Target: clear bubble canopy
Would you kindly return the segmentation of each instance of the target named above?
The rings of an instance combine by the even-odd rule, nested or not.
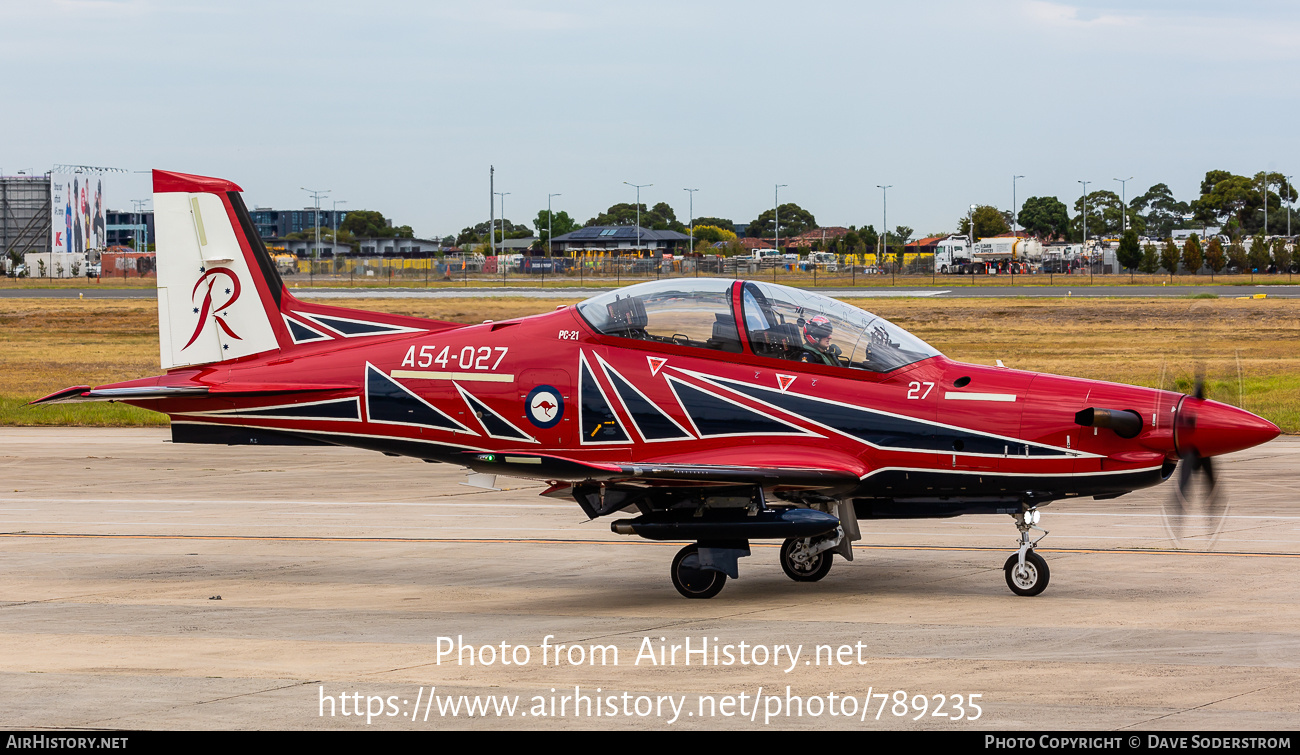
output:
[[[578,311],[593,328],[602,334],[738,353],[743,352],[738,329],[743,326],[751,350],[758,355],[808,363],[885,372],[940,354],[925,342],[879,316],[820,294],[770,283],[713,278],[658,280],[598,295],[579,304]],[[732,304],[735,286],[741,286],[739,313]]]

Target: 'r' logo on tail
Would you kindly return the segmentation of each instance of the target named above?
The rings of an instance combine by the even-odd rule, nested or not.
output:
[[[194,343],[202,331],[210,315],[227,335],[237,340],[242,340],[223,319],[222,313],[239,298],[241,291],[240,283],[237,275],[228,268],[220,267],[204,271],[192,290],[192,300],[203,283],[207,280],[207,286],[201,307],[194,310],[199,315],[194,332],[182,351]],[[226,276],[231,282],[231,287],[225,288],[223,293],[228,297],[220,307],[212,307],[214,285],[218,274]]]

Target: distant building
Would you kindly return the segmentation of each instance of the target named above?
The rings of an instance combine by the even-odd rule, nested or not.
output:
[[[36,176],[20,175],[0,177],[0,255],[10,251],[20,254],[31,252],[50,252],[52,247],[51,226],[51,181],[49,176]]]
[[[526,237],[524,238],[498,240],[495,246],[497,252],[507,254],[515,254],[526,253],[537,241],[537,237]],[[487,241],[476,243],[467,243],[464,250],[475,253],[489,255],[493,253],[489,246]],[[558,252],[560,247],[556,246],[553,248]]]
[[[952,235],[943,235],[923,238],[911,241],[905,245],[905,252],[908,253],[934,254],[941,243],[951,240],[964,240],[964,237],[959,237]]]
[[[845,236],[851,231],[846,227],[826,227],[813,229],[796,236],[783,243],[786,248],[810,249],[813,244],[831,240]]]
[[[775,241],[751,237],[744,237],[736,239],[741,247],[748,251],[752,251],[756,249],[773,249]],[[724,248],[727,242],[719,242]]]
[[[273,253],[287,253],[302,259],[317,257],[322,258],[346,255],[358,255],[364,257],[421,257],[438,254],[444,250],[440,239],[390,238],[367,238],[357,239],[352,243],[335,243],[327,238],[321,238],[318,255],[315,238],[301,239],[286,239],[280,238],[266,239],[265,243]]]
[[[109,246],[133,246],[136,238],[139,238],[142,246],[151,245],[157,243],[154,231],[154,215],[153,211],[141,212],[132,212],[117,210],[106,210],[106,228],[107,242]]]
[[[251,219],[259,234],[264,239],[281,238],[290,234],[308,231],[314,231],[317,226],[317,215],[319,212],[319,225],[323,228],[328,227],[332,228],[343,223],[349,213],[344,210],[316,209],[311,207],[298,210],[280,210],[259,207],[250,211]]]
[[[645,228],[640,229],[638,246],[638,229],[634,226],[590,226],[553,238],[552,247],[556,253],[601,251],[629,255],[644,255],[660,257],[666,253],[677,254],[689,251],[690,236],[672,230],[653,230]]]

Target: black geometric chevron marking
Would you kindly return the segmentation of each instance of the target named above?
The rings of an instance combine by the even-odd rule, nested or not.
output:
[[[610,404],[604,395],[584,356],[580,358],[579,405],[581,444],[598,444],[629,443],[630,439]]]
[[[679,439],[688,440],[694,437],[682,429],[657,406],[648,400],[616,371],[608,365],[602,362],[602,366],[641,435],[648,441],[673,440]]]
[[[298,344],[331,339],[328,335],[321,333],[286,316],[282,316],[289,329],[291,337],[294,343]]]
[[[746,435],[813,435],[803,429],[715,395],[669,376],[669,383],[695,427],[702,437],[716,437]]]
[[[358,321],[316,314],[299,313],[306,318],[346,336],[371,335],[390,333],[396,333],[413,332],[414,329],[400,326]]]
[[[214,415],[234,415],[246,417],[334,420],[343,420],[360,421],[359,400],[355,397],[328,401],[254,409],[246,409],[224,412],[210,412]]]
[[[1067,455],[1061,451],[985,435],[956,428],[949,428],[839,403],[831,403],[724,378],[709,376],[708,379],[741,393],[878,447],[915,451],[961,452],[968,454],[1009,455],[1037,457]]]
[[[372,422],[426,426],[478,435],[411,392],[372,365],[367,364],[366,379],[367,418]]]
[[[525,433],[488,407],[458,384],[452,381],[468,406],[475,414],[489,436],[497,439],[516,440],[528,442],[538,442],[534,438]]]

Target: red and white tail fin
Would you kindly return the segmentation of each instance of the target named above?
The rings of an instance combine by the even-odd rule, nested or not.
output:
[[[153,171],[157,259],[160,349],[164,369],[220,362],[279,349],[289,340],[280,312],[284,286],[244,207],[237,185],[223,180],[157,170]]]

